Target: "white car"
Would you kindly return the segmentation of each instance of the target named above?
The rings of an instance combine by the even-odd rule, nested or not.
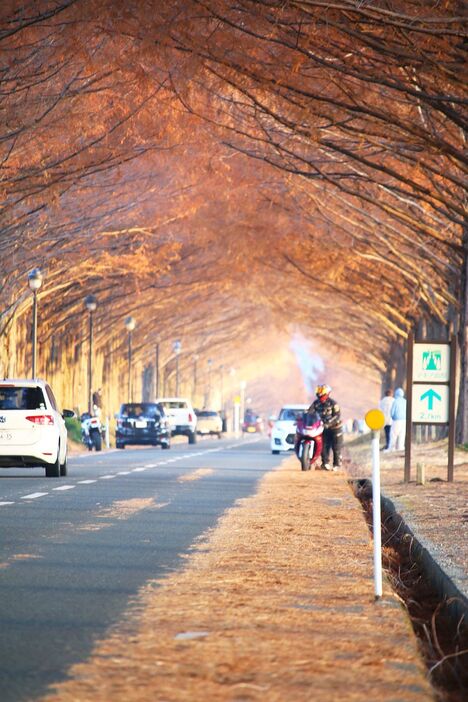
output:
[[[47,477],[58,477],[67,475],[67,434],[64,417],[75,417],[74,411],[69,410],[59,411],[54,395],[49,385],[44,380],[0,379],[0,467],[32,467],[43,466]]]
[[[190,445],[196,443],[197,435],[196,431],[197,423],[197,418],[194,410],[192,406],[191,401],[186,398],[175,397],[156,398],[156,403],[161,404],[171,428],[171,435],[184,435],[188,437]]]
[[[197,433],[201,435],[217,435],[220,440],[222,436],[223,421],[218,411],[207,410],[201,410],[197,412]]]
[[[294,450],[294,443],[297,419],[308,409],[309,405],[303,404],[287,404],[282,407],[277,419],[274,424],[271,431],[271,448],[272,454],[278,454],[282,451]]]

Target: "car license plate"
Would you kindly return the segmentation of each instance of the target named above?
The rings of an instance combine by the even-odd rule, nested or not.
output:
[[[136,420],[135,423],[135,427],[138,428],[146,428],[147,424],[146,421],[140,420]]]
[[[7,432],[0,432],[0,441],[9,441],[13,438],[11,433]]]
[[[255,428],[256,427],[248,427],[247,431],[253,433],[256,431]]]

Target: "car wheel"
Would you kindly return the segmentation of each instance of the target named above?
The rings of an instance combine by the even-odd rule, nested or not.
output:
[[[278,450],[274,450],[272,449],[271,453],[274,455],[277,455],[281,452]]]
[[[45,469],[46,477],[60,477],[61,466],[60,463],[60,443],[57,452],[57,457],[55,462],[51,465],[47,465]]]
[[[197,435],[195,432],[191,432],[188,434],[189,444],[193,444],[197,443]]]
[[[167,443],[163,443],[162,442],[161,447],[163,450],[167,450],[171,448],[171,445],[168,441]]]
[[[67,476],[68,472],[67,460],[67,456],[65,455],[64,461],[61,465],[60,463],[60,476],[63,477]]]
[[[222,439],[222,433],[220,433],[222,432],[218,433],[218,439]]]
[[[119,449],[123,449],[125,448],[125,444],[122,442],[116,442],[116,448]]]

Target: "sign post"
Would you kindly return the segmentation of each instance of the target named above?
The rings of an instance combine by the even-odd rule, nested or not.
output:
[[[404,482],[410,482],[411,459],[412,425],[424,425],[441,424],[448,425],[449,436],[448,455],[448,481],[453,482],[453,472],[455,437],[455,383],[456,361],[456,340],[453,335],[449,343],[426,341],[415,342],[412,333],[408,336],[407,403],[407,427],[405,449],[405,463]]]
[[[366,413],[365,418],[366,423],[372,431],[372,488],[373,520],[373,545],[374,567],[374,591],[376,600],[382,598],[382,565],[381,542],[381,497],[380,474],[380,431],[383,427],[385,423],[385,418],[383,412],[378,409],[371,409]]]

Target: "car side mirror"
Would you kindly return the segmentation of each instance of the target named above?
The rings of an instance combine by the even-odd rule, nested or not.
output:
[[[63,418],[75,418],[76,416],[75,412],[73,410],[65,409],[64,409],[62,413]]]

